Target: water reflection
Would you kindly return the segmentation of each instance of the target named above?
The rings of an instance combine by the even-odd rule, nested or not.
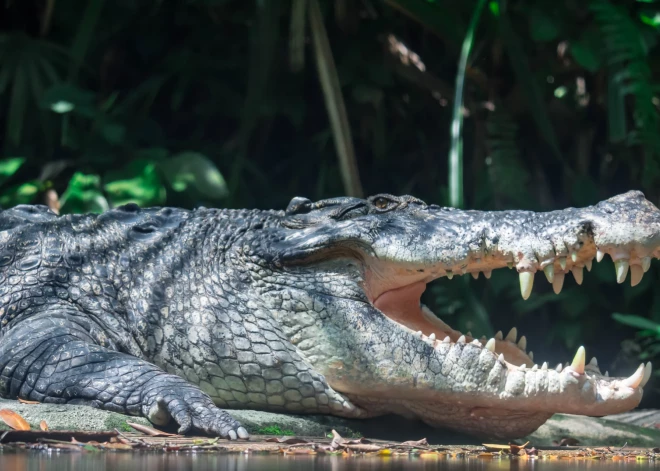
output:
[[[464,460],[439,458],[371,457],[346,458],[339,456],[289,456],[273,455],[166,454],[144,453],[67,453],[48,451],[16,452],[0,452],[0,471],[65,471],[92,470],[96,471],[115,470],[130,471],[137,470],[198,471],[214,469],[225,471],[269,470],[288,471],[299,471],[391,470],[422,471],[445,470],[482,470],[559,471],[579,469],[607,470],[638,469],[655,469],[656,465],[650,461],[615,462],[587,460],[583,461],[566,460],[562,461],[493,460],[474,459]]]

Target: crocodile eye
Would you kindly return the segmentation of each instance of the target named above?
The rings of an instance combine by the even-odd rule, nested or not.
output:
[[[382,210],[386,210],[390,208],[391,208],[394,203],[393,201],[387,198],[383,197],[376,197],[372,202],[372,203],[377,209]]]

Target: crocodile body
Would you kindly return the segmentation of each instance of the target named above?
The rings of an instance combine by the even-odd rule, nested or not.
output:
[[[587,208],[542,213],[461,211],[426,204],[416,198],[380,195],[367,199],[339,198],[315,202],[295,197],[285,211],[151,208],[143,210],[132,204],[97,215],[56,216],[43,206],[20,206],[0,212],[0,396],[54,403],[82,404],[133,415],[143,415],[159,426],[174,419],[182,433],[194,430],[230,438],[247,438],[247,433],[226,409],[245,408],[296,413],[330,414],[358,418],[393,412],[418,417],[431,424],[483,435],[510,437],[530,433],[555,412],[603,415],[633,409],[639,402],[651,365],[643,365],[631,378],[608,378],[594,365],[585,365],[583,348],[571,365],[559,371],[534,364],[514,332],[479,341],[453,330],[418,302],[428,281],[457,273],[486,273],[513,263],[520,274],[522,297],[528,297],[535,270],[543,270],[557,290],[568,271],[579,271],[606,252],[617,262],[617,277],[630,268],[635,283],[660,247],[660,212],[638,192],[630,192]]]

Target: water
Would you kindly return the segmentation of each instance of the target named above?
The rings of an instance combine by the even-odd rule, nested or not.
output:
[[[116,453],[112,452],[80,453],[44,451],[10,452],[0,452],[0,471],[67,471],[90,470],[99,471],[112,470],[131,471],[135,470],[196,471],[208,470],[239,471],[255,470],[266,471],[302,471],[389,470],[422,471],[445,470],[451,471],[468,470],[564,471],[585,469],[606,470],[660,469],[660,461],[657,465],[652,461],[622,462],[587,460],[539,460],[503,459],[499,460],[402,457],[372,457],[366,456],[347,458],[340,456],[306,455],[288,456],[278,455],[236,454]]]

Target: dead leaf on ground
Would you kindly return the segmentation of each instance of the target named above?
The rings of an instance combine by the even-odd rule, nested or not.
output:
[[[49,429],[47,422],[44,420],[42,420],[39,425],[41,430],[44,431],[48,431]]]
[[[276,437],[272,437],[265,440],[267,442],[273,442],[287,444],[304,444],[309,443],[308,441],[300,438],[294,437],[282,437],[280,438]]]
[[[32,404],[30,405],[40,404],[40,402],[36,401],[27,400],[19,398],[18,397],[18,402],[24,404]]]
[[[510,448],[510,452],[515,455],[516,455],[522,450],[529,444],[529,441],[522,445],[510,444],[509,443]]]
[[[147,435],[157,437],[173,437],[178,435],[174,434],[155,429],[155,428],[140,424],[129,422],[125,422],[134,429]]]
[[[15,430],[19,430],[24,431],[30,430],[30,426],[24,418],[17,413],[11,410],[7,409],[0,409],[0,419],[11,428]]]

